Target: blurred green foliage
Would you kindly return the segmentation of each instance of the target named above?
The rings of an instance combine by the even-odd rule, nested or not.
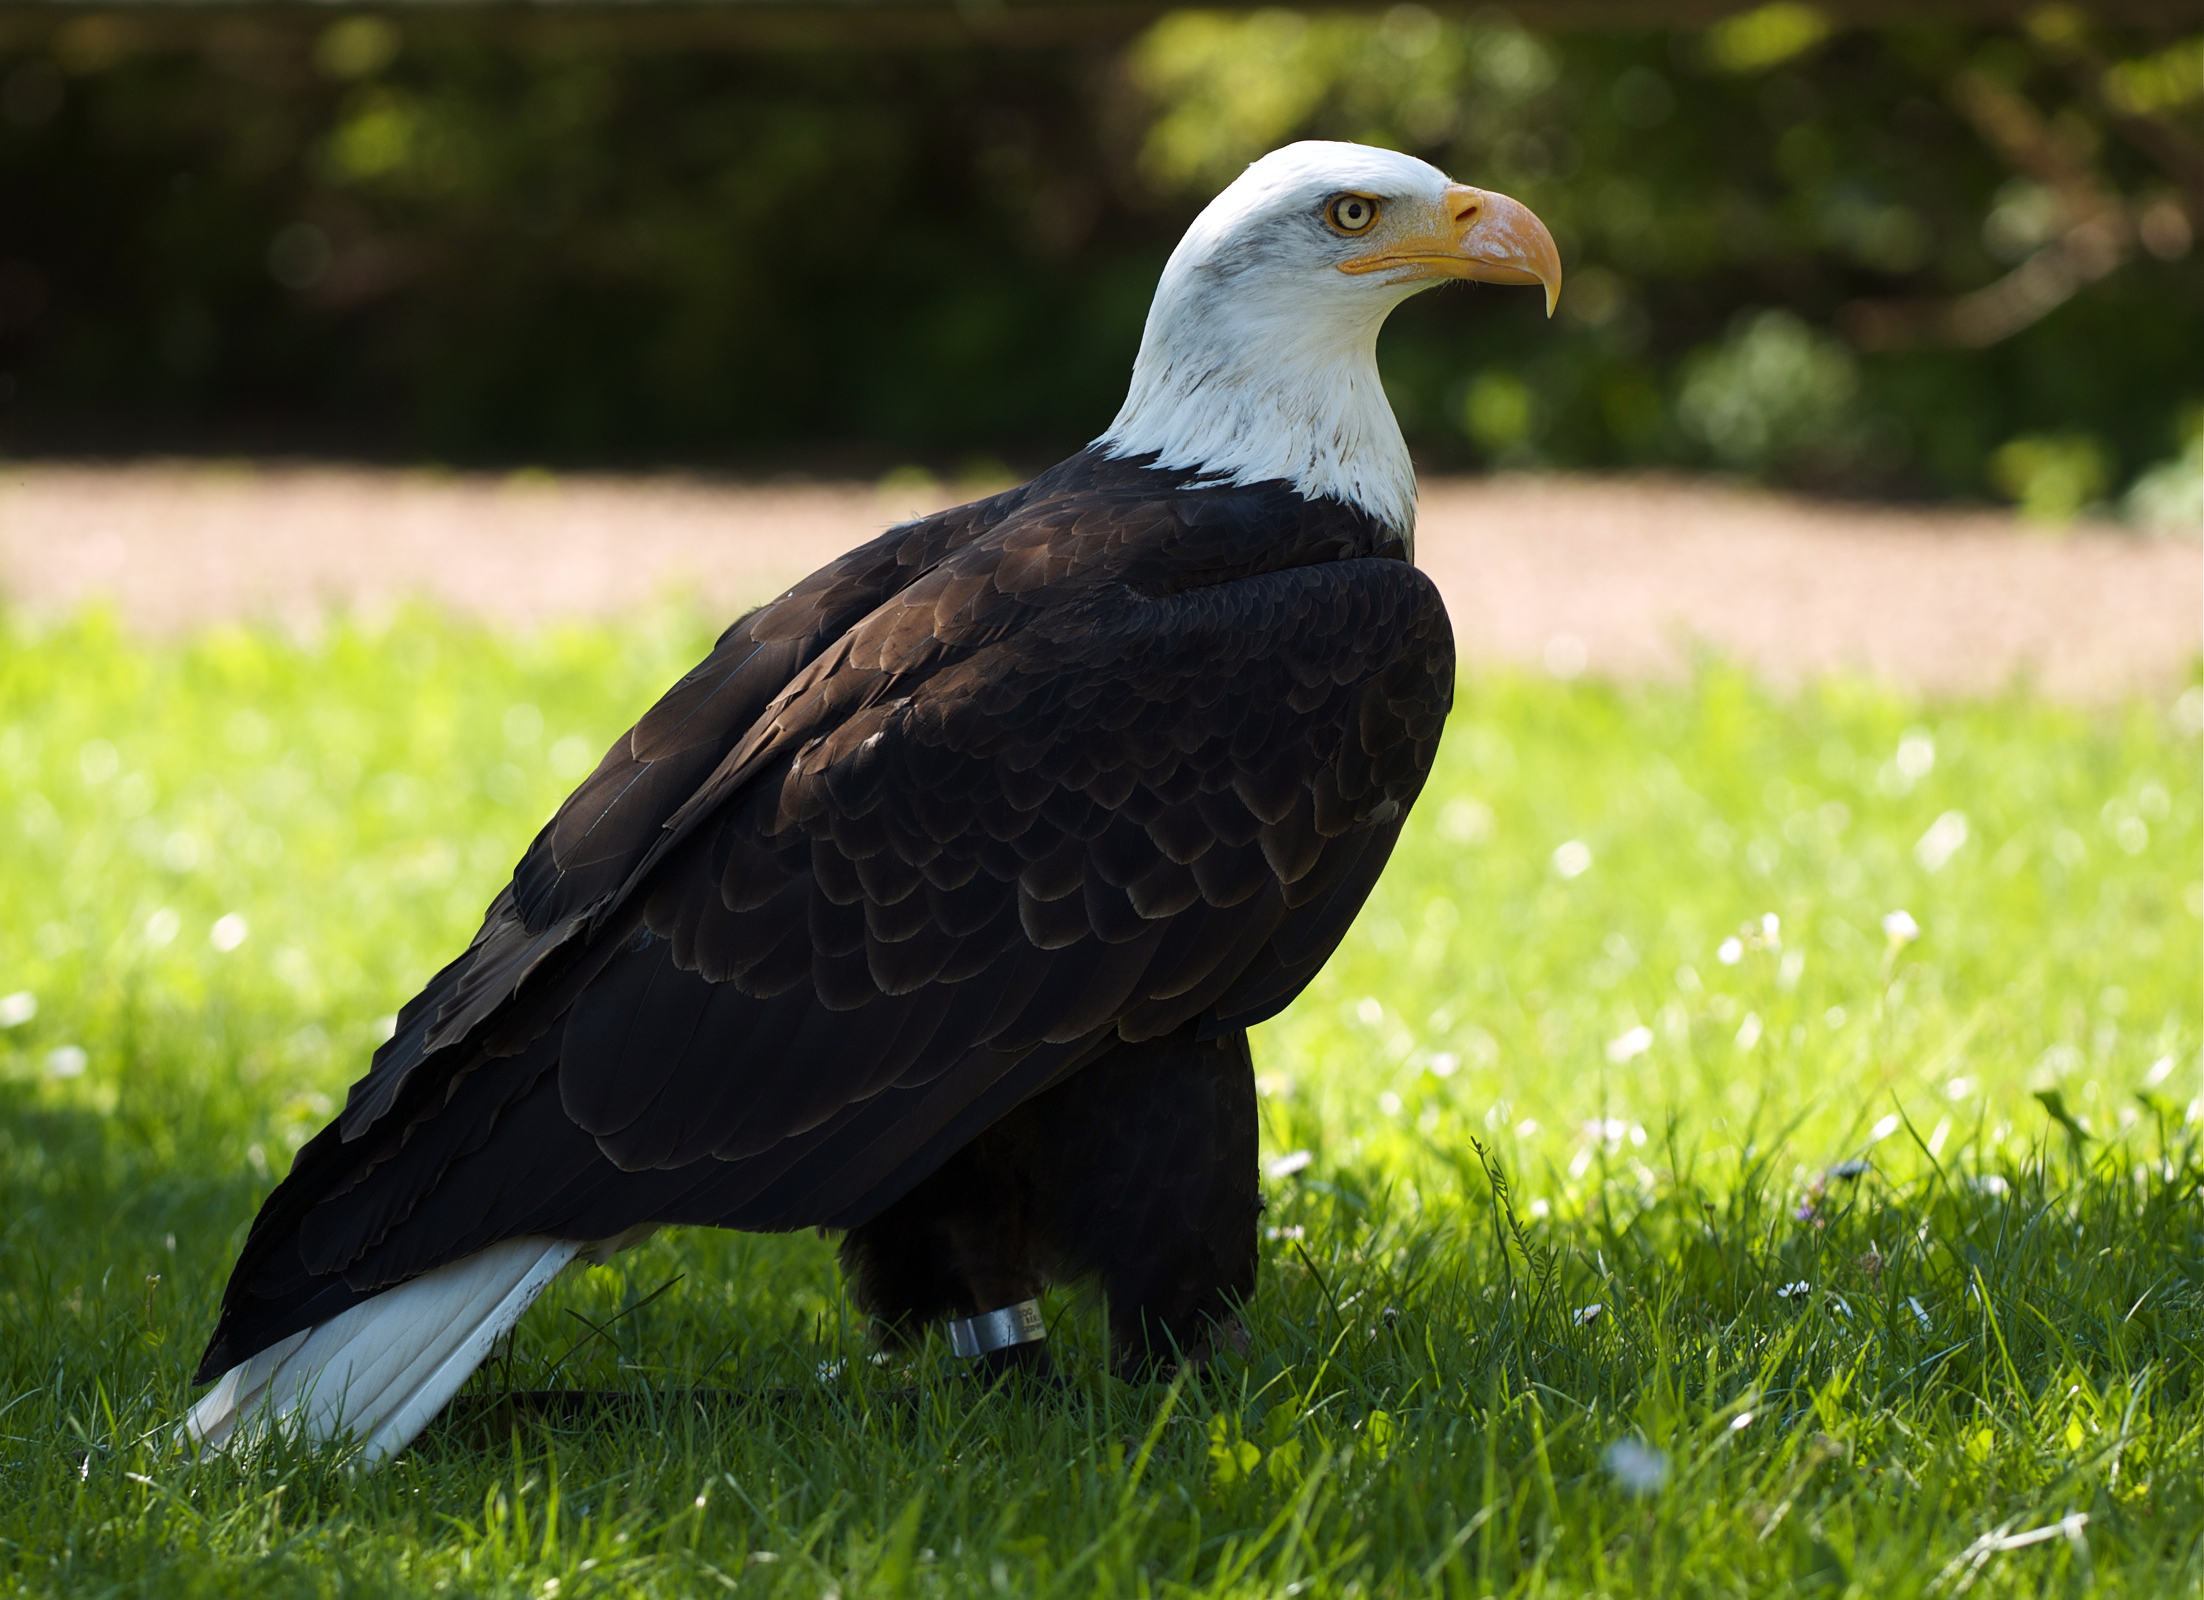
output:
[[[938,462],[981,451],[1038,463],[1098,432],[1117,404],[1155,272],[1190,214],[1253,155],[1296,136],[1353,138],[1403,147],[1534,205],[1560,238],[1572,274],[1554,326],[1525,297],[1459,290],[1422,297],[1394,317],[1382,356],[1404,425],[1432,465],[1701,466],[1847,490],[2000,494],[2048,521],[2121,502],[2138,521],[2193,525],[2204,341],[2204,38],[2111,27],[2052,6],[2017,27],[1843,26],[1841,15],[1782,0],[1693,31],[1530,33],[1498,12],[1176,12],[1130,40],[1007,44],[952,23],[890,47],[849,22],[798,42],[654,20],[447,14],[9,17],[0,53],[0,442],[16,448],[288,445],[458,459]]]
[[[935,49],[766,52],[625,46],[616,29],[505,38],[502,20],[478,13],[410,19],[234,18],[156,40],[130,18],[86,18],[0,68],[0,93],[26,73],[55,74],[35,127],[0,126],[0,305],[16,296],[0,364],[16,375],[5,427],[16,441],[248,440],[462,459],[771,458],[791,441],[871,442],[896,452],[996,449],[1084,436],[1114,409],[1159,258],[1148,230],[1096,223],[1094,155],[1074,57]]]

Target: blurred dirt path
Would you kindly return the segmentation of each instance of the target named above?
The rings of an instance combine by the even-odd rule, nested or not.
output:
[[[1834,668],[1856,669],[1930,693],[1990,692],[2020,677],[2061,698],[2088,701],[2179,685],[2204,646],[2204,545],[2086,527],[2059,539],[2028,531],[1997,512],[1899,510],[1832,504],[1688,480],[1506,476],[1425,482],[1418,559],[1444,589],[1464,654],[1622,677],[1673,674],[1708,647],[1785,683]],[[0,463],[0,597],[36,615],[107,597],[131,626],[163,634],[229,618],[296,619],[330,610],[382,611],[414,596],[512,623],[622,613],[680,593],[729,618],[895,520],[950,498],[840,484],[737,484],[682,477],[480,477],[310,465],[243,468],[168,463],[91,467]]]

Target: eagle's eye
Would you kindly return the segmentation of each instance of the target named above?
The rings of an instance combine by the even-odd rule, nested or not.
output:
[[[1342,234],[1357,235],[1367,232],[1378,218],[1378,202],[1371,197],[1351,193],[1338,196],[1331,201],[1326,212],[1327,220],[1334,229]]]

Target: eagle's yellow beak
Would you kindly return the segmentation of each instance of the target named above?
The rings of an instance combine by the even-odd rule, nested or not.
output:
[[[1340,270],[1353,274],[1395,270],[1403,282],[1427,278],[1455,278],[1516,285],[1542,284],[1545,288],[1547,314],[1552,315],[1561,289],[1562,270],[1557,247],[1548,229],[1527,207],[1505,195],[1457,184],[1449,186],[1439,204],[1409,215],[1381,216],[1373,231],[1373,252],[1342,263]]]

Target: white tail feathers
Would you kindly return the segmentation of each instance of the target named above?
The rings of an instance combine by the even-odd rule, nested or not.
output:
[[[265,1425],[294,1426],[302,1436],[319,1439],[357,1438],[370,1466],[402,1450],[445,1405],[543,1290],[583,1247],[574,1242],[537,1237],[509,1239],[395,1287],[324,1322],[284,1339],[227,1372],[193,1409],[179,1431],[184,1439],[214,1453]]]

